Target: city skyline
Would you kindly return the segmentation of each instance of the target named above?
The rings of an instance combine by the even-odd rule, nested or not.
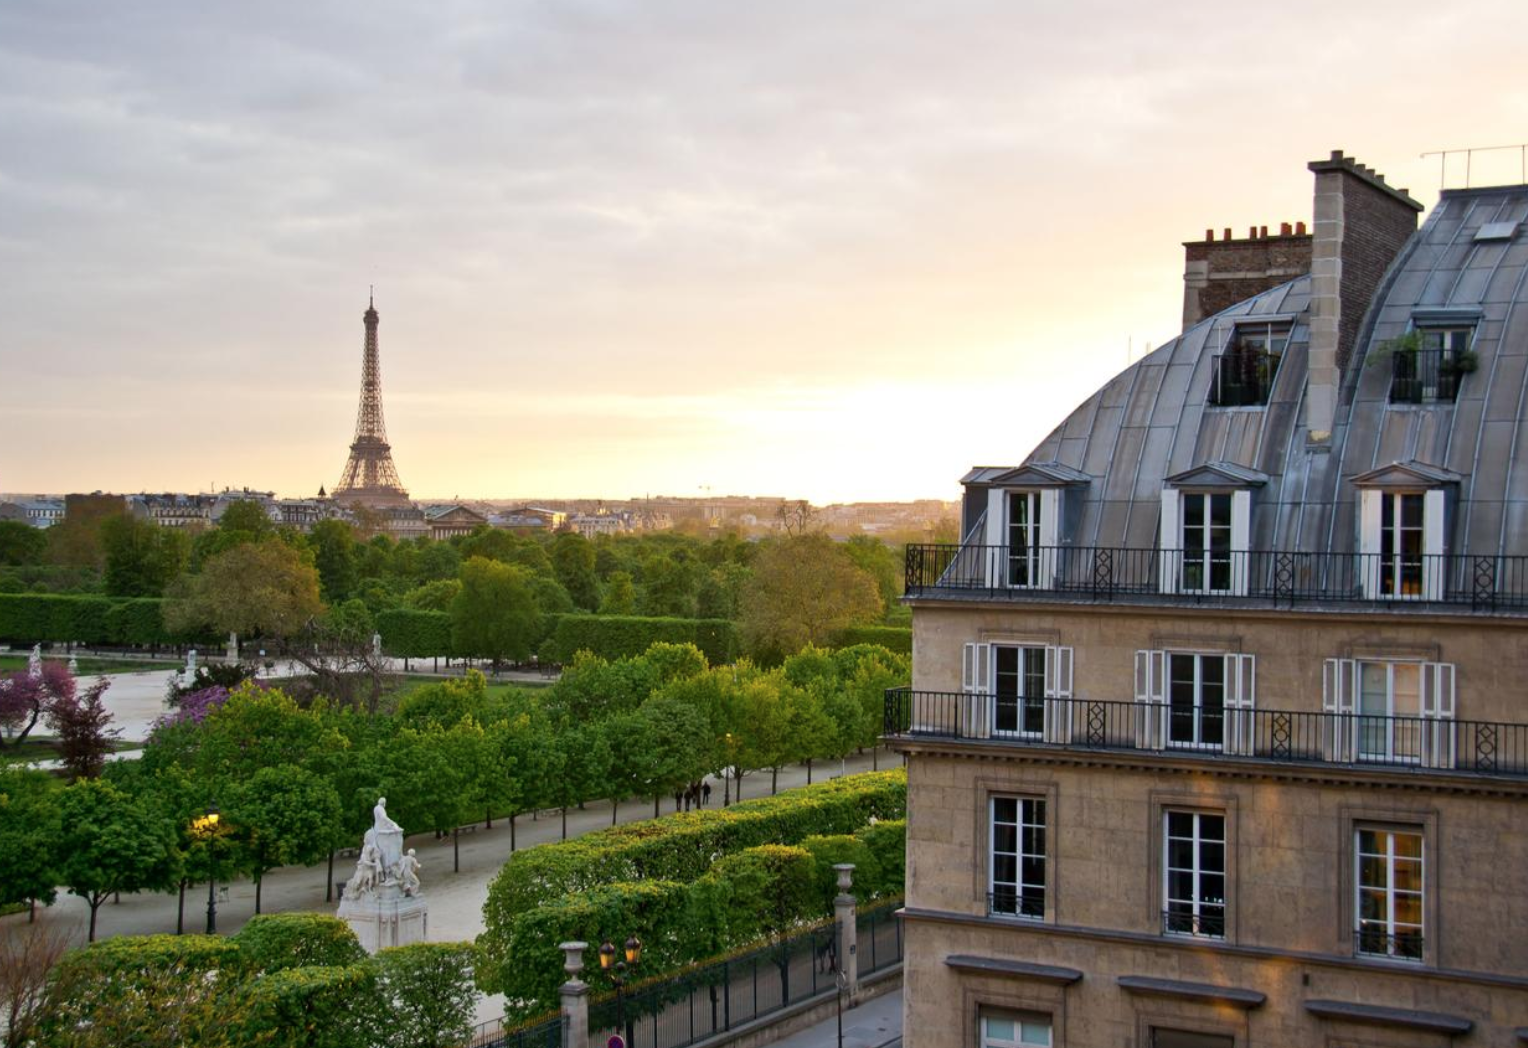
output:
[[[0,162],[0,267],[7,275],[0,349],[0,488],[13,491],[200,490],[211,481],[309,494],[338,480],[352,431],[367,284],[376,283],[388,424],[398,469],[413,490],[478,498],[525,490],[556,498],[765,493],[820,503],[954,497],[960,464],[1001,462],[1034,445],[1083,398],[1145,349],[1177,335],[1184,242],[1215,230],[1311,219],[1301,163],[1344,147],[1432,206],[1441,180],[1431,150],[1514,142],[1528,104],[1512,48],[1528,21],[1519,5],[1481,0],[1441,11],[1415,4],[1290,5],[1271,23],[1262,8],[1188,5],[1152,12],[1105,4],[1032,12],[979,3],[886,9],[882,6],[563,5],[509,9],[463,2],[423,11],[346,5],[217,12],[174,2],[80,16],[37,2],[0,10],[0,124],[14,148]],[[1474,182],[1520,182],[1518,155],[1476,156]]]

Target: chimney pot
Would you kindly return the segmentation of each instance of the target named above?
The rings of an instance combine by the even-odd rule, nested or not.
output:
[[[1205,238],[1206,242],[1212,242],[1215,240],[1213,227],[1206,230],[1206,236]]]
[[[1302,221],[1297,222],[1295,227],[1296,235],[1306,235],[1306,224]]]
[[[1280,226],[1280,236],[1290,236],[1292,232],[1292,225],[1288,222],[1282,222]]]
[[[1265,224],[1259,228],[1259,238],[1267,238],[1268,234],[1268,228]]]
[[[1252,225],[1249,229],[1249,239],[1257,239],[1257,227]]]
[[[1230,241],[1232,238],[1232,231],[1230,227],[1225,227],[1224,230],[1223,240]]]
[[[1330,159],[1333,161],[1341,161],[1345,158],[1343,152],[1341,149],[1331,150]]]

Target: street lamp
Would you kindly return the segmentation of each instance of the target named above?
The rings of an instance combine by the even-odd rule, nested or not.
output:
[[[624,943],[624,960],[617,960],[617,949],[610,940],[604,941],[598,951],[599,961],[601,970],[609,973],[617,994],[617,1029],[623,1032],[626,1045],[630,1045],[633,1038],[633,1025],[626,1020],[624,1008],[624,988],[628,967],[634,967],[640,959],[642,947],[640,940],[633,936]]]
[[[732,733],[726,732],[724,737],[729,767],[724,769],[724,797],[723,806],[727,807],[730,803],[730,791],[732,775],[735,769],[730,766],[733,759],[734,737]]]
[[[192,824],[193,830],[207,837],[208,859],[208,875],[209,879],[206,934],[216,934],[215,859],[214,851],[216,836],[220,820],[220,814],[216,804],[211,804],[207,809],[205,814],[195,819]]]

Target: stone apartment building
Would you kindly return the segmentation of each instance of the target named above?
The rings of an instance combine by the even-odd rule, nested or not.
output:
[[[909,814],[904,1036],[907,1047],[1366,1048],[1528,1044],[1528,405],[1528,185],[1448,191],[1418,230],[1420,204],[1337,152],[1309,166],[1316,180],[1307,272],[1289,276],[1282,257],[1242,299],[1201,320],[1099,389],[1017,467],[979,467],[966,474],[961,545],[909,547],[906,585],[914,622],[914,685],[887,695],[887,736],[909,759]],[[1209,286],[1189,244],[1185,316]]]

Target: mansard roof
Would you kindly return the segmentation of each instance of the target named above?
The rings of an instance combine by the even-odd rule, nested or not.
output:
[[[1165,478],[1164,484],[1173,487],[1211,487],[1234,488],[1259,487],[1267,484],[1268,476],[1261,472],[1229,462],[1216,461],[1204,463]]]
[[[1478,555],[1528,555],[1528,189],[1528,185],[1446,191],[1421,227],[1398,253],[1368,307],[1341,384],[1330,441],[1312,442],[1306,423],[1306,379],[1310,334],[1311,277],[1303,276],[1255,296],[1200,322],[1123,371],[1084,401],[1017,468],[984,467],[967,474],[967,487],[989,487],[1000,478],[1053,476],[1062,469],[1087,478],[1063,523],[1064,541],[1081,546],[1156,547],[1163,487],[1190,478],[1260,477],[1249,538],[1252,548],[1320,552],[1356,549],[1359,487],[1371,483],[1420,486],[1453,485],[1445,550]],[[1454,402],[1390,404],[1392,366],[1387,343],[1418,325],[1458,322],[1472,327],[1475,370],[1462,376]],[[1288,322],[1290,334],[1264,406],[1226,408],[1208,403],[1216,362],[1240,324],[1259,319]],[[1477,239],[1479,230],[1516,222],[1512,237]]]

